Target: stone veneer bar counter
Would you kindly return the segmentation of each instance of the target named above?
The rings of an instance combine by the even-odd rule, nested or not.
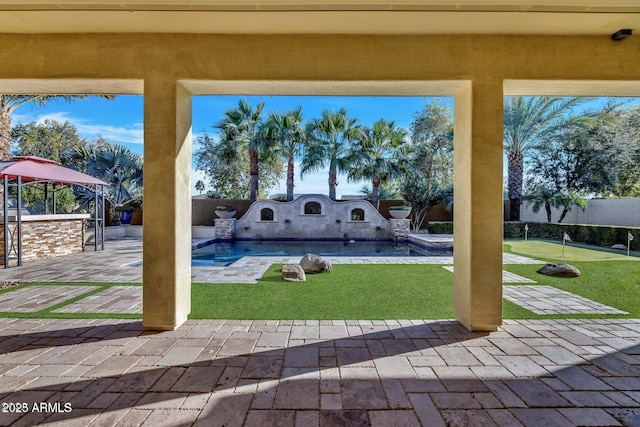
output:
[[[25,262],[82,252],[84,248],[84,240],[85,221],[90,218],[90,214],[58,214],[54,215],[21,215],[22,229],[22,261]],[[4,265],[4,218],[0,216],[0,265]],[[12,234],[17,224],[17,216],[9,216],[10,230]]]

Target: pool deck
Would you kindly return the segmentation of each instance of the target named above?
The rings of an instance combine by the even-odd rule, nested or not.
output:
[[[0,269],[0,280],[6,281],[79,282],[142,282],[142,266],[138,265],[142,260],[142,240],[138,238],[125,238],[107,241],[103,251],[95,251],[88,247],[86,252],[44,260],[29,262],[20,267]],[[269,257],[255,257],[247,256],[226,267],[192,267],[192,281],[199,283],[256,283],[273,263],[299,263],[301,256]],[[385,257],[368,256],[364,257],[325,257],[336,264],[430,264],[453,265],[453,256],[417,257]],[[502,260],[506,264],[542,264],[542,261],[505,253]],[[448,237],[436,238],[440,241],[447,241]],[[194,240],[193,245],[197,244],[200,240]]]
[[[424,244],[426,246],[437,248],[453,248],[453,234],[409,234],[409,239],[416,242]]]

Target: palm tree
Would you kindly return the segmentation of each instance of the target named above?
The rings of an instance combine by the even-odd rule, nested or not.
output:
[[[301,111],[301,107],[286,113],[271,113],[268,118],[265,124],[264,131],[267,138],[274,142],[275,149],[282,157],[287,159],[287,178],[286,182],[287,188],[287,201],[293,201],[294,185],[294,159],[296,155],[300,154],[300,149],[304,145],[306,138],[306,133],[302,123],[303,117]]]
[[[562,207],[563,209],[559,218],[558,223],[562,222],[569,211],[571,211],[573,206],[578,206],[583,212],[586,208],[588,203],[587,200],[578,193],[574,191],[570,190],[566,193],[558,195],[558,205]]]
[[[101,145],[92,145],[77,150],[77,157],[84,160],[86,173],[110,184],[105,190],[111,216],[115,217],[115,208],[142,198],[143,172],[143,161],[141,156],[125,147],[119,145],[106,143]],[[87,198],[92,198],[93,194],[87,194]]]
[[[10,157],[11,145],[11,129],[12,113],[18,108],[28,103],[34,103],[37,105],[42,106],[49,102],[59,100],[70,102],[76,99],[83,99],[90,95],[4,95],[0,94],[0,160],[5,160]],[[116,97],[109,95],[98,95],[106,99],[113,99]]]
[[[259,166],[260,150],[265,146],[265,139],[261,129],[261,119],[264,102],[258,104],[254,110],[245,98],[240,100],[237,108],[228,110],[224,113],[225,117],[215,126],[220,129],[223,143],[232,148],[225,152],[230,156],[234,156],[243,146],[249,149],[250,189],[250,198],[251,202],[257,201],[259,194]]]
[[[404,159],[402,148],[406,141],[407,132],[401,128],[397,128],[394,122],[381,119],[374,123],[372,128],[364,127],[359,135],[358,144],[355,150],[358,154],[358,158],[349,172],[349,179],[370,179],[372,184],[371,202],[374,206],[378,207],[380,185],[402,175]]]
[[[331,200],[336,200],[336,190],[338,173],[347,173],[354,159],[350,144],[355,141],[360,129],[356,124],[358,119],[350,119],[347,115],[346,111],[343,107],[337,113],[324,110],[320,119],[314,119],[307,127],[308,141],[303,158],[301,176],[312,171],[317,171],[328,165],[329,171],[329,196]]]
[[[544,206],[547,218],[547,222],[551,222],[551,217],[552,213],[551,208],[555,208],[559,207],[558,193],[549,187],[539,186],[530,191],[529,200],[526,206],[532,205],[532,210],[534,213],[538,213],[541,207]]]
[[[524,158],[529,150],[542,139],[549,135],[571,127],[585,121],[590,115],[570,115],[571,109],[591,99],[589,98],[569,97],[565,98],[557,97],[511,97],[504,100],[504,114],[503,137],[504,148],[508,158],[508,194],[510,205],[510,220],[520,221],[520,208],[522,192]]]
[[[568,212],[572,210],[573,206],[577,206],[584,211],[588,203],[579,193],[571,190],[564,192],[543,186],[538,186],[532,190],[529,196],[529,201],[527,206],[531,204],[533,212],[537,213],[544,204],[547,217],[547,222],[551,222],[551,208],[563,208],[557,223],[562,223]]]
[[[200,193],[198,194],[202,194],[202,193],[205,189],[205,185],[203,181],[202,180],[198,180],[195,185],[195,189]]]

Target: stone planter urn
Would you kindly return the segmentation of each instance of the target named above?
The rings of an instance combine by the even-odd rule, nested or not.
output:
[[[236,209],[230,206],[216,206],[214,209],[215,214],[220,218],[223,219],[229,219],[233,218],[236,213]]]
[[[389,208],[389,214],[390,214],[392,218],[399,219],[404,219],[408,217],[410,215],[411,211],[411,207],[404,206],[400,206],[398,207],[394,206]]]

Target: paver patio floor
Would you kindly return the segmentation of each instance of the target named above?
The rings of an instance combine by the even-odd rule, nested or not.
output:
[[[506,320],[500,330],[489,334],[471,333],[452,320],[320,321],[207,320],[189,321],[173,332],[147,332],[139,321],[103,319],[0,319],[0,425],[21,426],[47,425],[58,426],[276,426],[280,427],[349,426],[640,426],[640,319]],[[141,271],[124,265],[141,250],[126,240],[116,255],[107,251],[95,253],[91,262],[81,257],[31,264],[29,269],[10,269],[0,272],[0,280],[31,280],[128,281]],[[84,299],[94,310],[122,309],[136,311],[138,287],[116,286],[107,294],[99,293]],[[525,257],[505,257],[505,261],[538,263]],[[79,310],[81,306],[69,305],[64,309]],[[367,262],[353,258],[347,262]],[[249,276],[257,271],[244,270]]]
[[[0,319],[0,415],[0,425],[120,426],[307,426],[541,426],[597,425],[602,426],[637,426],[640,421],[640,323],[639,319],[506,321],[499,331],[489,334],[470,333],[454,321],[189,321],[174,332],[147,333],[139,322],[124,320]]]
[[[542,315],[559,314],[629,314],[626,312],[591,300],[550,286],[530,285],[522,286],[503,286],[503,292],[504,298],[521,306],[534,313]]]
[[[81,299],[75,302],[52,311],[55,313],[113,313],[142,314],[142,287],[138,286],[113,286],[97,293]]]
[[[14,290],[8,293],[0,294],[0,312],[23,312],[21,313],[36,312],[48,308],[85,293],[98,288],[91,286],[58,286],[54,287],[48,286],[30,286],[30,287]]]

